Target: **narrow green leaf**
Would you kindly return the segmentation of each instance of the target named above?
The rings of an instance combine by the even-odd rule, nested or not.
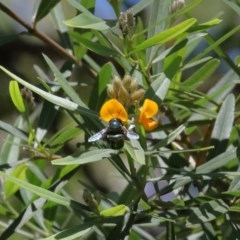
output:
[[[68,3],[79,11],[86,14],[91,15],[89,16],[93,15],[90,11],[81,4],[81,2],[74,0],[67,0]]]
[[[22,165],[18,165],[14,170],[9,173],[8,174],[16,178],[21,180],[25,180],[26,178],[26,171],[28,167],[26,164],[20,164]],[[15,193],[19,188],[20,187],[9,180],[7,179],[5,183],[5,193],[6,197],[9,197]]]
[[[145,95],[145,99],[146,98],[152,99],[159,103],[160,102],[164,99],[168,91],[171,81],[166,77],[164,73],[162,73],[156,78],[148,89]]]
[[[25,107],[19,86],[17,81],[10,81],[9,86],[9,88],[10,96],[15,106],[18,110],[18,111],[22,113],[26,111]]]
[[[120,205],[118,205],[107,209],[100,212],[100,215],[104,217],[115,217],[124,215],[125,213],[129,211],[129,208],[126,206],[122,204]]]
[[[196,168],[196,173],[200,174],[207,173],[211,172],[225,165],[231,161],[234,160],[236,160],[236,148],[232,149],[222,153],[215,157],[211,159],[205,163],[201,165]]]
[[[6,163],[11,163],[17,161],[18,158],[19,160],[19,155],[21,147],[21,141],[22,139],[26,141],[28,139],[25,134],[25,137],[20,137],[21,135],[21,130],[18,130],[19,129],[24,129],[25,123],[21,114],[17,119],[15,123],[14,122],[14,127],[10,128],[8,125],[7,130],[11,131],[6,140],[2,146],[0,152],[0,162],[1,164]],[[17,130],[16,131],[13,130],[15,130],[15,126]],[[6,126],[7,125],[3,126],[6,127]]]
[[[101,69],[100,74],[99,72],[98,89],[98,95],[100,96],[105,89],[107,88],[107,84],[109,84],[111,77],[112,79],[113,71],[113,65],[110,63],[106,63]]]
[[[213,129],[211,138],[212,140],[212,145],[214,145],[214,149],[209,153],[209,159],[225,151],[228,145],[229,140],[233,125],[234,120],[235,108],[235,99],[233,94],[230,94],[224,101],[222,105],[218,115]]]
[[[224,3],[228,5],[230,7],[240,16],[240,7],[237,3],[237,2],[226,0],[224,0]]]
[[[193,208],[192,211],[193,211],[188,218],[187,223],[188,224],[194,224],[208,222],[214,220],[218,217],[228,212],[229,208],[229,207],[223,200],[219,199],[217,200],[213,200],[198,207]]]
[[[109,57],[116,57],[120,56],[120,54],[112,48],[107,47],[102,45],[98,42],[95,42],[81,36],[82,35],[76,32],[73,32],[69,34],[80,44],[81,44],[91,51],[99,55]]]
[[[216,59],[212,59],[199,69],[195,72],[187,79],[181,84],[181,88],[182,86],[185,90],[186,86],[188,88],[196,89],[197,88],[213,74],[219,65],[220,63],[220,61]]]
[[[111,154],[116,154],[118,151],[111,149],[96,149],[80,154],[78,153],[72,156],[67,156],[67,157],[51,161],[52,164],[55,165],[73,165],[84,164],[99,161],[105,158],[107,158],[111,156]]]
[[[218,46],[224,42],[233,35],[240,30],[240,26],[238,24],[238,26],[234,28],[225,34],[220,38],[216,40],[201,52],[196,56],[197,57],[192,58],[190,62],[193,62],[200,59],[207,54],[218,47]]]
[[[0,129],[1,129],[12,135],[14,135],[16,137],[20,138],[22,140],[27,141],[28,139],[27,135],[22,131],[16,127],[11,124],[6,123],[0,120]]]
[[[65,98],[63,98],[56,96],[41,89],[25,81],[9,71],[5,68],[1,66],[0,65],[0,69],[3,71],[12,78],[27,88],[31,90],[45,99],[55,104],[56,105],[72,111],[77,110],[78,106],[79,105]]]
[[[168,26],[170,21],[166,21],[169,14],[169,8],[172,3],[172,0],[168,0],[162,1],[156,0],[152,2],[148,25],[149,26],[148,30],[148,34],[147,35],[148,39],[149,39],[164,31]],[[147,61],[149,62],[152,60],[154,56],[159,55],[155,53],[157,52],[155,51],[159,51],[157,46],[153,46],[147,50]],[[158,74],[161,70],[161,65],[159,61],[158,64],[153,65],[153,74]]]
[[[146,161],[145,157],[145,153],[139,142],[140,141],[134,140],[130,140],[132,141],[125,141],[124,147],[129,154],[133,160],[138,162],[142,165],[144,165],[146,164],[145,159]]]
[[[77,127],[73,126],[71,126],[67,125],[65,128],[61,129],[51,138],[45,143],[51,147],[57,146],[63,144],[72,139],[80,135],[83,130]]]
[[[177,137],[187,128],[183,125],[181,125],[173,131],[165,138],[158,142],[154,147],[154,149],[158,149],[165,146],[169,144],[177,138],[175,137]]]
[[[192,32],[198,31],[202,30],[200,31],[207,30],[209,28],[213,27],[221,23],[223,21],[220,19],[213,19],[209,21],[198,25],[194,26],[189,29],[189,31],[194,31]]]
[[[49,237],[43,239],[46,240],[69,240],[84,239],[84,235],[86,235],[91,230],[93,225],[94,225],[94,221],[89,221],[85,223],[82,223],[84,224],[74,226],[60,232]]]
[[[240,190],[232,190],[224,192],[222,194],[231,196],[240,197]]]
[[[6,178],[8,180],[15,184],[19,187],[23,188],[31,192],[36,195],[58,204],[66,206],[70,206],[70,199],[59,195],[56,193],[49,191],[38,186],[36,186],[25,181],[21,180],[17,178],[2,172],[0,172],[0,176],[2,176]]]
[[[190,27],[196,23],[196,19],[192,18],[188,19],[183,22],[158,34],[146,40],[135,47],[135,49],[131,52],[137,52],[145,49],[158,44],[160,45],[165,43],[175,38],[176,38],[183,33],[187,31]]]
[[[65,24],[70,27],[86,29],[92,29],[100,31],[109,29],[109,27],[104,21],[97,17],[93,15],[91,15],[84,13],[82,13],[77,16],[71,19],[64,21]]]
[[[50,0],[52,1],[46,0],[41,0],[41,2],[37,11],[36,15],[35,20],[34,19],[35,24],[45,17],[61,0]]]
[[[58,70],[54,63],[45,55],[43,53],[43,56],[48,65],[52,71],[57,80],[63,89],[70,99],[76,103],[80,106],[86,108],[88,108],[82,101],[78,95],[67,81],[64,77],[62,73]]]

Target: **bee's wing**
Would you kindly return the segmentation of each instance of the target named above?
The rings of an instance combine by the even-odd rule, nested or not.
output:
[[[106,136],[107,128],[106,128],[104,129],[103,129],[97,133],[91,136],[88,140],[88,142],[94,142],[99,140],[105,137]]]
[[[130,130],[129,130],[125,127],[123,127],[123,131],[125,136],[129,139],[135,140],[139,139],[139,135],[136,133]]]

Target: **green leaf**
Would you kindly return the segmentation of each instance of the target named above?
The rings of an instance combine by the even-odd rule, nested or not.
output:
[[[77,44],[81,44],[91,51],[102,56],[111,57],[116,57],[120,56],[120,54],[112,48],[107,47],[102,45],[98,42],[95,42],[81,36],[82,35],[76,32],[73,32],[69,34],[79,43]]]
[[[52,1],[46,0],[42,0],[38,8],[34,22],[35,24],[45,17],[61,0],[50,0]]]
[[[100,212],[100,215],[104,217],[115,217],[124,215],[127,212],[129,212],[129,208],[126,206],[122,204],[120,205],[118,205],[111,208],[109,208]]]
[[[158,149],[167,145],[174,141],[186,128],[184,125],[181,125],[173,131],[165,138],[158,142],[154,147],[154,149]]]
[[[196,207],[191,210],[193,211],[190,215],[187,220],[187,224],[192,224],[203,223],[208,222],[214,220],[218,217],[228,212],[229,208],[229,207],[223,200],[219,199],[217,200],[213,200],[200,206],[201,207]]]
[[[125,141],[124,147],[129,154],[133,160],[138,162],[142,165],[144,165],[146,164],[145,159],[146,161],[145,157],[145,153],[139,142],[140,141],[135,140],[131,140],[129,141]]]
[[[63,89],[70,99],[82,107],[87,108],[89,108],[83,102],[78,95],[71,86],[68,81],[64,78],[63,74],[59,71],[53,62],[47,56],[43,54],[43,56],[48,65],[52,71],[57,80]]]
[[[199,87],[205,80],[209,79],[209,78],[215,71],[219,65],[220,63],[220,61],[216,59],[212,59],[199,69],[195,72],[187,79],[181,84],[181,87],[183,87],[183,89],[190,88],[195,89]]]
[[[201,165],[196,168],[196,173],[201,174],[208,173],[213,171],[225,165],[231,161],[234,160],[236,160],[236,149],[234,148],[230,150],[228,150],[211,159],[205,163]]]
[[[28,139],[27,135],[22,131],[16,127],[11,124],[6,123],[0,120],[0,129],[1,129],[14,136],[21,139],[22,140],[27,141]]]
[[[153,82],[150,87],[147,91],[145,95],[145,98],[152,99],[156,101],[156,102],[160,102],[163,101],[168,91],[171,81],[166,77],[164,73],[161,73]]]
[[[98,95],[100,96],[105,89],[107,88],[107,84],[109,84],[111,77],[112,79],[113,71],[113,67],[112,63],[106,63],[101,69],[100,74],[99,72],[98,87]]]
[[[49,148],[56,146],[61,145],[74,138],[80,135],[83,130],[77,127],[73,126],[71,126],[67,125],[65,128],[61,129],[51,138],[45,143],[51,147]]]
[[[216,40],[209,45],[210,46],[206,48],[197,55],[196,57],[192,58],[190,62],[193,62],[200,59],[207,54],[213,50],[217,49],[218,46],[224,42],[233,35],[240,30],[240,26],[238,24],[238,26],[234,28],[225,34],[220,38]]]
[[[221,23],[223,21],[220,19],[215,18],[217,19],[213,19],[207,22],[194,26],[189,29],[189,31],[194,31],[192,32],[199,31],[202,30],[200,31],[207,30],[209,28],[213,27]]]
[[[1,123],[0,127],[2,126],[6,127],[10,134],[8,135],[6,140],[2,146],[0,152],[0,162],[1,164],[6,163],[11,163],[16,161],[19,157],[19,155],[21,147],[21,139],[22,139],[26,141],[28,140],[26,136],[19,129],[23,129],[23,126],[25,126],[25,122],[23,119],[22,115],[20,115],[17,119],[12,128],[2,123]],[[16,131],[15,129],[16,126]]]
[[[240,7],[236,2],[227,0],[224,0],[224,3],[228,5],[230,7],[240,16]]]
[[[18,165],[14,170],[9,173],[8,174],[16,178],[21,180],[25,180],[26,178],[26,171],[28,167],[26,164],[20,164],[22,165]],[[6,197],[9,197],[15,193],[19,188],[20,187],[9,180],[6,180],[5,185],[5,193]]]
[[[93,225],[94,225],[94,221],[89,221],[85,223],[82,223],[84,224],[74,226],[60,232],[49,237],[43,239],[46,240],[69,240],[84,239],[84,235],[86,235],[91,230]]]
[[[19,88],[18,82],[16,81],[10,81],[9,86],[9,88],[10,96],[15,106],[18,110],[18,111],[22,113],[26,111],[22,96],[21,92]]]
[[[21,180],[17,178],[2,172],[0,172],[0,176],[6,177],[5,178],[9,181],[10,181],[18,186],[18,187],[23,188],[35,194],[40,197],[42,197],[51,201],[58,204],[66,206],[70,206],[70,199],[59,195],[58,194],[51,191],[49,191],[38,186],[36,186],[25,181]]]
[[[148,39],[136,46],[134,50],[131,52],[137,52],[145,49],[158,44],[160,45],[165,43],[171,40],[176,38],[183,33],[187,31],[190,27],[196,23],[196,19],[192,18],[188,19],[183,22],[158,34]]]
[[[56,105],[72,111],[77,110],[78,106],[79,105],[65,98],[63,98],[56,96],[41,89],[25,81],[9,71],[5,68],[1,66],[0,65],[0,69],[3,71],[12,78],[24,86],[42,97],[47,100],[55,104]]]
[[[86,29],[92,29],[96,30],[101,31],[109,29],[109,27],[104,21],[97,17],[93,15],[91,15],[84,13],[82,13],[77,16],[71,19],[64,21],[65,24],[70,27]]]
[[[116,154],[118,151],[111,149],[96,149],[80,154],[79,156],[79,153],[74,156],[67,156],[67,157],[51,161],[52,164],[55,165],[73,165],[84,164],[99,161],[105,159],[103,158],[108,158],[112,155],[110,154]]]
[[[166,21],[167,18],[169,14],[169,8],[172,3],[173,2],[171,0],[159,1],[154,0],[152,5],[151,8],[148,25],[149,26],[148,31],[147,37],[149,39],[164,31],[168,26],[170,21]],[[155,51],[159,51],[156,46],[152,46],[154,47],[149,48],[147,52],[147,61],[149,62],[157,55]],[[161,65],[158,63],[157,65],[153,66],[153,74],[158,74],[161,70]]]
[[[232,129],[234,120],[235,108],[235,99],[233,94],[230,94],[224,101],[222,105],[218,115],[213,129],[211,138],[212,140],[212,145],[214,145],[214,149],[209,153],[209,159],[225,151],[228,145],[228,144]]]

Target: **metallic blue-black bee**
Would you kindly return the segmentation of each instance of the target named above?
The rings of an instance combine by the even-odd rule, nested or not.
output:
[[[124,140],[131,139],[137,139],[139,138],[138,134],[130,130],[129,130],[123,125],[121,120],[117,118],[114,118],[109,121],[109,126],[103,129],[99,132],[95,134],[88,139],[88,142],[94,142],[100,140],[100,139],[105,140],[109,143],[110,147],[114,149],[121,149],[124,145]]]

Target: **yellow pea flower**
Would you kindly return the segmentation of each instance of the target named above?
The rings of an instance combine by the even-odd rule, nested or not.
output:
[[[105,102],[101,108],[100,113],[100,118],[105,121],[109,122],[111,119],[115,118],[119,119],[123,122],[126,122],[128,119],[128,115],[125,109],[121,103],[115,99],[112,99],[106,102]]]
[[[153,118],[158,112],[158,107],[157,103],[149,99],[145,99],[145,100],[141,109],[140,112],[139,118],[138,122],[143,126],[145,130],[150,131],[157,127],[158,123],[159,122],[153,119]]]

